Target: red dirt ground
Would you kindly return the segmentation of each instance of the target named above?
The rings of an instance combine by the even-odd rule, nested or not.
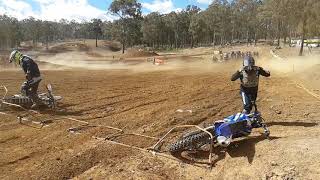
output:
[[[181,159],[170,159],[133,149],[113,144],[92,138],[92,136],[104,137],[114,132],[102,127],[94,127],[81,129],[79,134],[67,132],[68,128],[79,126],[81,123],[64,119],[56,120],[41,129],[34,128],[26,125],[36,125],[28,123],[24,125],[19,124],[14,116],[0,115],[0,179],[160,179],[235,179],[303,179],[318,179],[320,175],[320,151],[319,100],[307,93],[304,89],[298,88],[292,76],[271,68],[272,78],[261,78],[258,105],[271,130],[271,139],[267,140],[262,137],[261,130],[256,130],[247,138],[235,141],[227,148],[215,148],[214,165],[211,170],[204,168],[200,164],[188,162],[183,163]],[[60,112],[41,111],[40,119],[68,116],[94,124],[111,126],[123,129],[127,132],[132,132],[161,138],[169,129],[177,125],[188,124],[198,124],[215,121],[241,110],[241,100],[239,96],[239,82],[230,82],[230,76],[239,66],[239,62],[214,65],[207,64],[196,66],[187,66],[174,69],[148,71],[133,71],[129,69],[117,70],[87,70],[83,69],[65,70],[47,70],[43,72],[44,79],[42,86],[48,82],[52,83],[56,94],[65,97],[60,105]],[[0,71],[0,83],[8,87],[11,94],[16,93],[24,77],[21,71]],[[128,136],[115,139],[119,142],[145,148],[151,146],[156,140],[134,136]],[[6,108],[5,113],[16,115],[24,112]],[[192,113],[178,113],[176,109],[190,109]],[[208,152],[197,155],[199,159],[206,160]],[[169,140],[173,140],[179,134],[174,134]],[[161,150],[166,151],[167,143]]]

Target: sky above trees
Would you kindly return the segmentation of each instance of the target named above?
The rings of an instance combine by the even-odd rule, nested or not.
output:
[[[107,13],[107,8],[111,5],[112,0],[0,0],[0,15],[5,14],[16,18],[20,20],[27,18],[31,16],[43,20],[58,21],[63,18],[69,20],[74,19],[80,21],[90,20],[94,18],[99,18],[105,20],[111,20],[115,18],[115,17]],[[206,9],[213,0],[138,0],[142,5],[142,13],[145,15],[151,12],[168,13],[172,11],[180,11],[184,8],[189,4],[196,5],[202,9]]]

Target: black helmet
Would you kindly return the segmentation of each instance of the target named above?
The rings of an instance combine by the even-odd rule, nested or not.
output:
[[[251,67],[255,65],[255,61],[253,57],[251,56],[245,56],[243,62],[243,66],[250,66]]]

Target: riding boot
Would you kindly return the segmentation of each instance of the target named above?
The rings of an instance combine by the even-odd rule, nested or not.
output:
[[[41,103],[40,98],[39,100],[38,94],[33,94],[31,95],[30,96],[30,97],[33,103],[31,107],[31,109],[38,109]]]
[[[242,113],[245,114],[250,114],[250,111],[249,111],[245,109],[243,109]]]
[[[30,97],[33,103],[33,106],[32,104],[31,109],[38,109],[41,104],[41,100],[40,100],[38,95],[37,92],[39,84],[39,82],[35,83],[31,85],[31,89],[29,97]]]

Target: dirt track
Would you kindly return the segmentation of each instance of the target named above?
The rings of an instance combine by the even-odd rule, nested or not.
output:
[[[271,139],[267,140],[262,137],[260,130],[255,130],[249,138],[238,140],[226,149],[220,148],[215,149],[215,163],[212,170],[195,166],[189,162],[184,163],[132,149],[94,139],[92,136],[104,137],[114,132],[102,127],[96,127],[81,129],[79,134],[69,133],[67,129],[82,124],[68,120],[55,120],[46,127],[38,129],[18,124],[14,117],[0,115],[0,153],[0,179],[40,179],[66,179],[70,178],[85,179],[191,179],[253,179],[318,179],[320,175],[320,143],[319,108],[320,102],[302,89],[298,87],[289,75],[274,71],[270,79],[261,78],[258,104],[271,131]],[[55,93],[64,97],[60,112],[55,113],[54,117],[67,116],[87,121],[92,124],[106,125],[121,128],[127,132],[131,132],[158,137],[165,134],[169,129],[176,125],[187,124],[198,124],[215,121],[241,110],[241,101],[238,90],[239,83],[230,82],[230,75],[238,68],[238,64],[229,63],[216,66],[208,66],[205,71],[188,67],[175,70],[138,72],[127,70],[90,71],[86,70],[75,70],[45,71],[43,85],[48,82],[54,85]],[[9,86],[9,92],[15,92],[23,78],[20,72],[14,71],[0,72],[0,83]],[[120,142],[145,148],[151,146],[156,140],[134,136],[128,136],[115,139]],[[52,117],[52,112],[42,112],[41,119]],[[208,155],[208,151],[197,155],[197,159],[205,159]],[[185,112],[179,113],[177,109],[192,109],[192,113]],[[5,112],[17,115],[17,111],[6,111]],[[165,144],[161,150],[166,150]]]

